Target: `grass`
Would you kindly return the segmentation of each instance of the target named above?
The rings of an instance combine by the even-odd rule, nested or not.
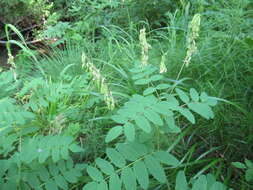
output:
[[[211,95],[223,99],[215,110],[215,119],[206,121],[198,117],[198,126],[187,125],[182,128],[188,128],[172,150],[184,163],[181,167],[192,177],[196,177],[205,172],[211,172],[218,177],[228,186],[232,186],[236,189],[253,189],[252,184],[244,181],[241,172],[231,166],[231,162],[242,161],[246,158],[252,159],[253,141],[253,100],[252,96],[253,90],[252,82],[253,78],[253,37],[251,33],[253,25],[252,11],[246,8],[251,6],[245,0],[238,3],[229,4],[225,2],[221,5],[213,4],[201,13],[201,20],[200,35],[197,41],[198,52],[193,56],[188,68],[184,67],[178,80],[187,79],[183,84],[185,88],[193,87],[201,91],[206,91]],[[43,97],[51,103],[46,106],[39,102],[39,109],[34,109],[37,115],[34,122],[38,127],[38,133],[44,134],[65,132],[75,136],[76,140],[87,147],[86,153],[79,159],[90,162],[99,156],[104,156],[105,144],[103,140],[112,123],[106,119],[114,113],[107,108],[99,89],[95,84],[90,75],[84,68],[82,60],[82,53],[86,55],[106,79],[106,83],[114,96],[117,108],[123,105],[131,95],[141,90],[136,88],[130,78],[129,70],[136,62],[140,61],[141,48],[138,39],[139,31],[133,26],[127,30],[115,25],[105,27],[101,27],[102,33],[104,37],[98,40],[82,42],[78,44],[67,43],[65,49],[50,49],[50,55],[37,57],[37,62],[28,59],[21,54],[16,59],[17,72],[23,87],[32,80],[41,79],[44,90],[40,90],[41,86],[36,86],[28,97],[23,96],[19,104],[25,104],[25,98],[36,97],[45,93]],[[147,32],[148,42],[152,47],[149,53],[149,64],[160,65],[163,56],[168,71],[165,76],[172,79],[176,79],[186,54],[189,15],[182,11],[168,15],[169,23],[168,27],[154,29]],[[166,140],[171,141],[167,145],[176,140],[170,136]],[[57,91],[58,98],[52,95]],[[65,118],[59,118],[63,112]],[[175,171],[170,175],[175,178]],[[59,87],[51,91],[55,85]],[[56,98],[53,102],[49,98]]]

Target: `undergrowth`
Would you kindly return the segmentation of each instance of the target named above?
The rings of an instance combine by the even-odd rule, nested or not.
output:
[[[60,38],[57,44],[64,44],[63,48],[50,47],[48,54],[40,55],[35,51],[29,49],[22,34],[12,25],[6,25],[7,45],[10,69],[0,70],[0,189],[41,189],[52,190],[56,189],[111,190],[137,190],[141,189],[170,190],[227,190],[238,189],[243,190],[252,189],[253,170],[252,161],[252,91],[251,81],[252,77],[252,17],[251,2],[247,1],[214,2],[210,1],[187,2],[182,0],[177,4],[169,4],[170,11],[164,10],[165,0],[159,5],[150,0],[143,4],[137,0],[124,6],[123,1],[118,4],[114,1],[100,3],[93,1],[81,2],[69,2],[70,16],[76,22],[70,23],[59,23],[48,28],[43,35]],[[87,30],[79,32],[71,26],[80,27],[80,10],[89,10],[93,9],[81,18],[85,20],[95,19],[92,15],[99,15],[101,19],[92,26],[91,21],[87,22]],[[22,49],[14,60],[11,49],[14,44]],[[20,41],[10,39],[10,29],[18,34]],[[101,17],[108,13],[106,20]],[[66,27],[60,34],[61,27]],[[56,6],[62,5],[60,0]],[[152,16],[153,11],[159,13]],[[122,16],[116,18],[113,14]],[[118,8],[122,8],[121,15]],[[139,11],[141,15],[134,15]],[[82,37],[85,32],[87,38]]]

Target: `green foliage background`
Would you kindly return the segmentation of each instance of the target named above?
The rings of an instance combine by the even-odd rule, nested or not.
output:
[[[123,190],[146,189],[205,190],[232,189],[249,190],[253,188],[252,152],[253,148],[253,97],[253,53],[253,3],[248,0],[215,1],[211,0],[186,1],[130,0],[51,0],[38,0],[8,1],[0,0],[1,40],[5,41],[1,48],[7,47],[10,67],[0,67],[0,189],[44,189]],[[42,55],[40,46],[24,42],[39,41],[44,45]],[[200,27],[196,29],[194,18],[201,18]],[[19,53],[12,59],[13,48],[20,48]],[[31,31],[22,31],[32,26],[37,26]],[[48,40],[55,41],[49,45]],[[190,58],[186,64],[188,54]]]

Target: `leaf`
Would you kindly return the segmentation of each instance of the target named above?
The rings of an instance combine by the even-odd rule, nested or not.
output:
[[[151,94],[156,91],[156,88],[152,87],[147,88],[145,91],[144,89],[143,95],[145,96]]]
[[[224,185],[223,184],[219,182],[215,182],[211,187],[210,190],[225,190]]]
[[[54,181],[51,179],[49,179],[45,184],[46,189],[51,190],[58,190],[58,188]]]
[[[40,182],[37,176],[33,173],[28,173],[27,179],[29,180],[27,181],[31,187],[35,188],[39,186],[40,184]]]
[[[76,183],[78,181],[76,176],[74,172],[75,171],[69,170],[71,171],[65,171],[63,175],[66,180],[71,183]]]
[[[133,170],[137,179],[138,182],[143,189],[148,189],[149,185],[149,175],[146,167],[143,161],[139,161],[135,162],[133,166]]]
[[[208,97],[207,103],[209,106],[213,106],[217,105],[217,99],[214,97]]]
[[[155,152],[154,155],[156,159],[165,164],[171,166],[175,167],[179,165],[180,163],[177,158],[168,152],[164,151],[157,151],[159,152]]]
[[[184,173],[184,171],[179,171],[176,178],[176,185],[175,190],[187,190],[188,188],[186,177]]]
[[[202,175],[195,181],[195,184],[194,182],[193,186],[192,190],[201,190],[199,189],[203,190],[207,190],[207,183],[206,176]]]
[[[106,151],[106,153],[109,158],[113,164],[120,168],[124,167],[126,163],[125,159],[124,158],[119,152],[114,149],[110,148],[107,148]]]
[[[98,190],[108,190],[108,186],[106,182],[104,181],[103,181],[99,183],[97,189]]]
[[[139,85],[145,85],[150,83],[152,81],[149,79],[140,79],[136,81],[135,80],[134,84]]]
[[[200,97],[200,98],[202,102],[206,102],[207,101],[209,97],[208,96],[205,92],[201,92]]]
[[[91,178],[95,181],[101,182],[102,180],[103,182],[103,176],[101,172],[96,168],[91,166],[88,166],[87,168],[87,172]]]
[[[167,105],[168,109],[170,109],[174,111],[177,111],[180,107],[179,108],[179,103],[175,97],[169,97],[167,101]]]
[[[245,174],[245,178],[247,182],[253,181],[253,168],[249,168],[251,169],[247,169]]]
[[[157,85],[156,88],[157,90],[161,90],[170,88],[172,86],[168,84],[162,84],[164,83]]]
[[[41,180],[45,182],[48,181],[50,176],[48,171],[46,167],[42,166],[39,168],[39,170],[38,174]]]
[[[96,182],[91,182],[89,183],[88,183],[84,186],[82,190],[98,190],[98,183]]]
[[[130,161],[134,161],[137,160],[140,155],[138,153],[140,152],[137,152],[135,147],[133,147],[129,144],[125,144],[119,143],[116,145],[117,150],[128,160]]]
[[[248,168],[253,168],[253,164],[250,160],[246,159],[245,158],[245,163]]]
[[[190,91],[190,95],[192,100],[196,102],[200,101],[199,100],[199,95],[197,91],[193,88],[191,88]]]
[[[188,109],[180,107],[178,110],[178,112],[182,114],[186,119],[187,117],[187,120],[191,122],[193,124],[195,124],[195,117],[194,116]]]
[[[168,102],[164,101],[160,102],[159,102],[153,106],[152,107],[153,110],[161,114],[168,116],[172,116],[173,114],[173,112],[169,110],[169,107]]]
[[[150,155],[148,156],[144,159],[144,161],[147,167],[149,172],[153,177],[159,181],[159,182],[164,183],[166,182],[166,176],[164,171],[160,164],[155,158]]]
[[[72,170],[74,166],[73,160],[71,159],[70,159],[66,161],[66,165],[67,169]]]
[[[40,164],[44,163],[49,156],[50,154],[50,150],[47,148],[43,149],[42,150],[42,151],[39,156],[39,162]]]
[[[181,131],[181,129],[175,124],[175,120],[173,116],[168,117],[166,119],[166,123],[168,124],[169,132],[174,133],[180,133]]]
[[[135,139],[135,129],[134,125],[128,122],[124,125],[124,133],[128,141],[134,141]]]
[[[135,119],[135,121],[138,127],[142,129],[144,131],[148,133],[152,132],[151,131],[151,127],[150,124],[146,118],[144,116],[140,115]]]
[[[81,147],[76,144],[75,145],[74,143],[70,145],[69,148],[71,151],[75,153],[82,152],[83,150]]]
[[[163,76],[158,74],[156,75],[154,75],[150,77],[150,80],[153,81],[157,81],[163,79]]]
[[[59,187],[65,190],[68,190],[68,185],[65,179],[63,179],[65,178],[60,175],[58,175],[54,177],[55,181],[55,182],[58,186]]]
[[[115,139],[122,134],[123,129],[122,126],[118,126],[111,128],[108,133],[105,139],[105,142],[108,143]]]
[[[241,169],[245,169],[248,167],[244,166],[246,165],[240,162],[232,162],[232,165],[237,168]]]
[[[69,157],[69,153],[68,148],[70,147],[66,146],[64,147],[62,147],[60,151],[60,154],[63,159],[67,160]]]
[[[126,118],[121,115],[115,115],[111,117],[112,119],[113,120],[118,123],[123,124],[126,122],[127,122],[127,118]]]
[[[59,147],[54,147],[52,150],[52,158],[53,162],[55,162],[59,161],[60,157]]]
[[[103,159],[99,158],[98,157],[95,161],[95,162],[102,172],[103,172],[108,175],[110,175],[114,174],[115,171],[114,170],[113,166],[107,161]]]
[[[63,160],[59,160],[61,161],[57,162],[57,165],[62,174],[64,174],[64,173],[66,170],[66,162]]]
[[[121,190],[122,183],[119,177],[117,176],[119,175],[114,174],[110,176],[109,183],[109,189],[112,190]]]
[[[51,164],[48,166],[50,174],[53,176],[54,176],[58,175],[59,171],[58,167],[54,164]]]
[[[215,177],[211,174],[207,174],[206,176],[207,182],[207,188],[210,189],[211,187],[216,181]]]
[[[127,167],[128,168],[125,168],[122,170],[121,177],[123,183],[126,189],[127,190],[136,190],[136,185],[137,187],[136,180],[136,179],[134,174],[131,168]]]
[[[191,110],[197,113],[203,117],[207,119],[213,118],[214,116],[213,111],[211,109],[207,104],[203,103],[189,103],[188,106]]]
[[[151,109],[146,109],[148,110],[145,110],[144,114],[147,119],[156,125],[162,126],[163,124],[163,122],[160,116],[158,115],[160,114],[158,114]]]
[[[183,102],[187,104],[188,102],[189,104],[189,98],[187,94],[183,91],[180,89],[176,88],[176,91],[179,96],[179,97]]]

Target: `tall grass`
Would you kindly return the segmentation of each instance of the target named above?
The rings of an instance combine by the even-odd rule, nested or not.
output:
[[[176,147],[173,151],[185,163],[180,167],[187,171],[188,175],[196,179],[199,175],[209,172],[213,173],[225,183],[238,189],[251,189],[252,185],[244,182],[237,170],[231,166],[231,162],[253,157],[253,113],[252,109],[253,103],[252,95],[253,65],[253,38],[252,34],[253,22],[253,13],[249,1],[239,0],[241,1],[221,1],[206,5],[194,2],[191,8],[184,2],[181,10],[167,14],[168,26],[154,29],[146,23],[137,24],[129,23],[129,28],[124,29],[115,25],[101,26],[102,38],[73,44],[68,42],[63,49],[52,49],[49,56],[41,56],[34,59],[28,59],[20,56],[15,61],[17,76],[22,82],[19,88],[24,89],[32,80],[39,81],[37,86],[31,88],[22,96],[17,96],[21,104],[26,104],[32,97],[36,98],[37,94],[48,93],[50,98],[54,98],[54,93],[58,93],[56,100],[45,106],[43,100],[36,111],[37,116],[33,124],[39,126],[39,132],[43,134],[51,134],[64,132],[73,135],[82,143],[87,145],[87,153],[80,159],[90,161],[99,156],[105,155],[103,149],[105,145],[103,141],[106,132],[112,124],[106,119],[115,112],[108,109],[102,91],[98,87],[103,85],[114,99],[116,108],[120,107],[134,94],[140,92],[142,88],[136,88],[128,70],[142,61],[148,64],[158,66],[162,63],[167,69],[166,76],[176,84],[181,83],[186,88],[192,87],[206,91],[210,94],[224,100],[215,110],[216,117],[210,121],[201,120],[197,127],[183,126],[188,129],[178,138],[170,136],[166,139],[166,143]],[[201,21],[198,32],[199,36],[191,40],[190,44],[195,44],[194,51],[188,51],[194,46],[189,46],[189,39],[190,34],[188,24],[196,13],[201,17]],[[139,25],[147,28],[145,41],[146,49],[142,49],[139,39]],[[94,85],[96,78],[92,73],[92,68],[100,72],[99,85]],[[89,58],[90,68],[85,70],[82,54]],[[175,169],[169,176],[175,179],[177,171]],[[189,63],[183,62],[187,56],[191,58]],[[164,189],[161,185],[158,189]]]

